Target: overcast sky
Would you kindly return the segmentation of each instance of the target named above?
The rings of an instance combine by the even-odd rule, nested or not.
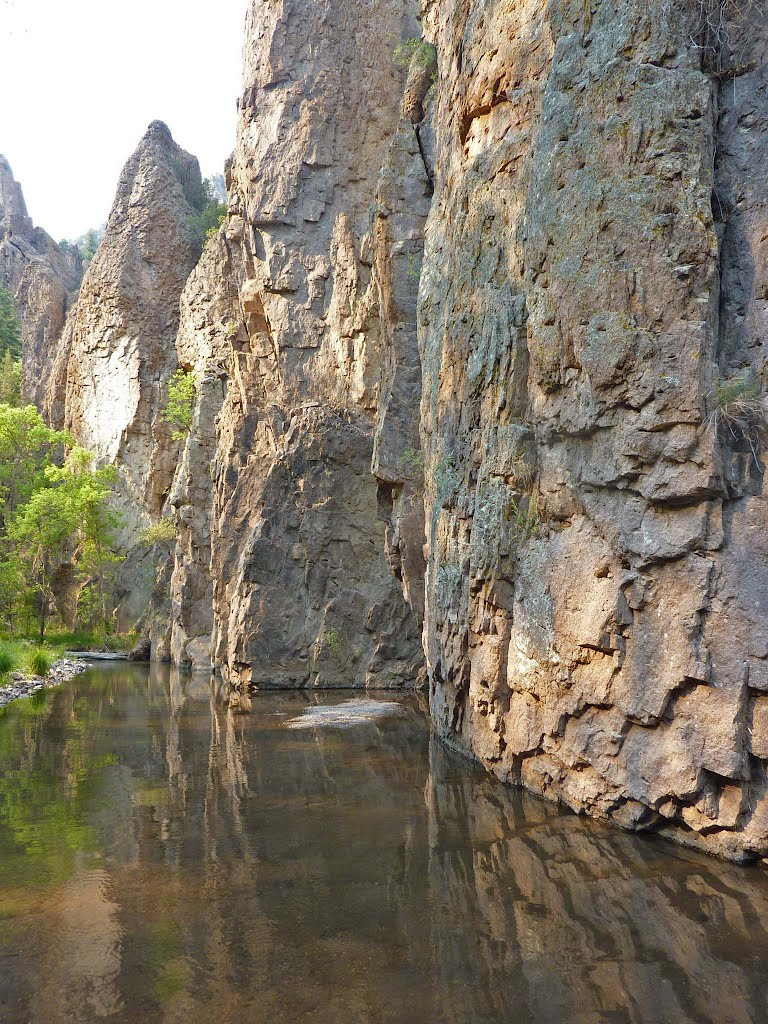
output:
[[[128,4],[107,0],[0,0],[0,152],[7,157],[23,189],[31,218],[57,239],[75,237],[107,219],[121,168],[152,120],[165,120],[177,142],[200,159],[203,175],[219,171],[233,147],[236,118],[235,103],[240,90],[240,57],[247,0],[221,0],[209,5],[196,0],[132,0]]]

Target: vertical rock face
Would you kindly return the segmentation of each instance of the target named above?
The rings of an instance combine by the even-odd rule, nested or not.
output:
[[[768,719],[768,560],[762,448],[765,442],[764,276],[766,103],[765,26],[757,17],[747,28],[756,63],[744,63],[703,35],[700,4],[476,0],[431,5],[427,15],[440,66],[436,121],[435,188],[419,307],[423,368],[422,427],[427,468],[428,571],[426,637],[433,714],[442,736],[508,780],[629,828],[651,828],[729,858],[751,857],[768,851],[765,723]]]
[[[23,354],[22,374],[25,399],[40,404],[56,351],[56,345],[64,325],[66,313],[82,276],[81,258],[76,247],[64,250],[42,229],[34,227],[27,211],[21,187],[14,179],[9,162],[0,155],[0,285],[13,295],[22,326]]]
[[[252,3],[246,33],[245,71],[238,137],[229,183],[230,215],[205,263],[185,293],[181,348],[195,348],[201,399],[197,420],[174,493],[181,533],[173,579],[174,615],[170,643],[176,658],[197,663],[204,645],[205,617],[189,623],[187,593],[201,612],[205,607],[207,545],[211,547],[214,658],[234,685],[401,685],[413,682],[421,661],[418,620],[391,571],[384,540],[401,515],[399,502],[413,475],[405,462],[396,473],[389,469],[416,443],[419,372],[415,340],[415,290],[430,188],[415,125],[424,116],[401,109],[404,76],[392,62],[393,46],[418,32],[414,0],[345,0],[332,4],[284,0],[275,4]],[[195,467],[210,460],[210,426],[218,406],[210,534],[196,502],[205,498]],[[390,310],[400,349],[397,357],[385,356],[382,323]],[[225,266],[234,277],[236,293],[227,297],[215,278]],[[377,472],[384,484],[381,496],[371,469],[378,421]],[[410,515],[420,530],[419,500],[410,493]],[[391,559],[402,559],[400,539],[390,536]],[[395,396],[406,391],[411,398],[399,412]],[[390,178],[378,179],[387,158]],[[417,562],[420,554],[408,553],[404,563]]]
[[[161,512],[169,491],[178,455],[178,446],[171,438],[172,428],[159,420],[166,382],[178,365],[175,342],[179,319],[179,296],[198,255],[191,219],[196,212],[191,203],[200,195],[201,183],[198,161],[177,146],[165,124],[153,121],[122,173],[105,235],[83,281],[78,302],[67,323],[44,402],[51,422],[70,428],[79,444],[94,452],[101,461],[115,465],[120,473],[120,504],[125,523],[123,547],[128,552],[135,542],[136,528]],[[123,592],[122,621],[129,625],[146,606],[152,584],[151,567],[137,557],[127,559],[120,584]]]

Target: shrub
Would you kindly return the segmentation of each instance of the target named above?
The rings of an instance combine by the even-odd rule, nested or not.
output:
[[[196,395],[196,384],[194,372],[180,367],[170,379],[168,385],[168,395],[165,407],[160,416],[161,421],[169,424],[175,428],[171,438],[179,441],[184,440],[191,429]]]
[[[433,80],[436,72],[436,54],[435,47],[430,43],[415,37],[411,37],[398,44],[393,51],[393,60],[396,66],[407,69],[414,63],[419,67],[425,70],[431,70]]]
[[[324,646],[331,654],[336,654],[340,653],[344,645],[342,635],[340,631],[337,627],[331,627],[324,632]]]
[[[170,545],[176,542],[176,527],[175,522],[172,516],[164,516],[157,522],[143,529],[138,536],[139,543],[149,546],[157,544],[163,544]]]
[[[404,467],[419,471],[424,471],[424,457],[421,451],[408,446],[399,457],[399,464]]]
[[[730,438],[736,442],[745,441],[757,462],[759,453],[765,449],[768,438],[768,410],[759,380],[749,369],[738,374],[716,381],[710,393],[712,409],[707,420],[717,437],[726,441]]]

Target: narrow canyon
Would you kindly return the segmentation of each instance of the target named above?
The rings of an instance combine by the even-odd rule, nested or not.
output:
[[[33,226],[8,162],[0,157],[0,284],[13,294],[22,326],[24,398],[113,471],[121,520],[115,615],[150,641],[152,659],[221,676],[232,708],[250,711],[264,688],[417,688],[427,693],[435,733],[510,784],[627,830],[653,832],[734,862],[768,859],[768,504],[766,500],[768,268],[768,27],[760,4],[703,0],[251,0],[246,23],[237,134],[226,169],[227,215],[203,242],[194,231],[201,168],[161,121],[152,122],[123,170],[103,239],[90,263]],[[180,435],[164,416],[169,384],[180,370],[195,384],[189,425]],[[139,543],[143,531],[164,522],[174,526],[168,543]]]

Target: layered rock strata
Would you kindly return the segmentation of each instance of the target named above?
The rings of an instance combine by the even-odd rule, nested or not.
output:
[[[764,250],[766,192],[762,164],[766,118],[765,24],[756,7],[749,7],[750,60],[702,30],[702,4],[537,2],[530,0],[429,4],[428,19],[440,66],[436,120],[435,186],[419,312],[424,379],[421,424],[426,456],[428,564],[426,639],[433,717],[445,740],[482,761],[501,778],[630,829],[650,829],[725,857],[747,859],[767,852],[768,552],[765,547]]]
[[[416,127],[423,119],[427,78],[414,72],[402,105],[405,74],[392,61],[393,46],[418,32],[413,0],[283,3],[252,3],[248,19],[238,139],[228,183],[231,213],[185,293],[179,348],[197,368],[200,396],[197,419],[173,493],[180,529],[172,586],[173,619],[168,642],[176,660],[201,664],[210,620],[213,659],[241,695],[252,685],[410,685],[421,663],[418,613],[422,591],[407,580],[421,556],[419,480],[406,456],[416,448],[419,372],[415,335],[415,299],[430,186]],[[207,462],[213,469],[213,504],[197,474]],[[414,542],[402,540],[397,524],[406,517],[415,524]],[[414,613],[389,564],[397,561]],[[212,589],[213,621],[206,618],[209,585]],[[211,422],[217,413],[215,451],[211,449]],[[219,283],[223,268],[235,295]],[[376,445],[376,477],[371,473]]]
[[[24,397],[39,405],[57,350],[57,343],[63,328],[67,312],[75,298],[82,275],[82,264],[77,247],[62,248],[41,228],[36,228],[28,214],[21,186],[15,181],[8,161],[0,155],[0,283],[13,297],[22,327],[22,372]]]
[[[173,429],[160,416],[166,400],[166,383],[178,365],[175,341],[179,320],[179,300],[183,286],[199,256],[193,221],[202,187],[198,161],[176,145],[164,123],[153,122],[124,168],[102,242],[85,275],[77,304],[69,317],[59,347],[43,405],[51,423],[69,428],[79,444],[93,452],[100,462],[114,465],[119,473],[118,505],[124,519],[120,546],[127,555],[119,580],[121,622],[128,627],[145,610],[153,584],[152,560],[146,550],[135,547],[138,529],[159,515],[166,503],[178,457],[178,445],[172,438]]]

